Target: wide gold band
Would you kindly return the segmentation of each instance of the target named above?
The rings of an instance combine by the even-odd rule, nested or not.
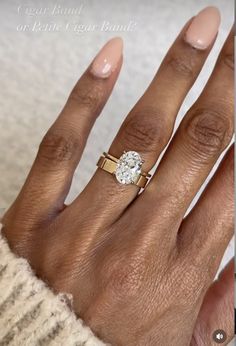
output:
[[[106,153],[104,152],[102,156],[99,159],[97,163],[97,166],[107,172],[111,174],[115,174],[118,161],[120,160],[116,158],[108,153]],[[138,177],[134,183],[137,186],[144,189],[151,175],[147,173],[143,172],[140,173]]]

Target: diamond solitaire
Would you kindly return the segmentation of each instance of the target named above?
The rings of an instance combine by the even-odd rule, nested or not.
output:
[[[113,156],[109,153],[104,152],[97,162],[97,166],[103,170],[115,176],[117,181],[121,184],[126,184],[124,185],[133,184],[141,188],[145,188],[146,185],[151,175],[143,171],[142,172],[142,167],[143,161],[138,153],[134,151],[129,151],[123,153],[119,159]]]
[[[137,152],[133,151],[128,151],[123,154],[120,158],[117,163],[117,167],[115,173],[115,175],[118,181],[122,184],[128,184],[135,183],[140,175],[141,174],[142,160],[140,156]]]

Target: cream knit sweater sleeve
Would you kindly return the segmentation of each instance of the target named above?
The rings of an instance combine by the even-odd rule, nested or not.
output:
[[[97,339],[92,333],[90,329],[83,324],[82,320],[76,318],[75,314],[70,310],[66,302],[68,297],[62,294],[56,295],[40,280],[34,275],[27,261],[14,255],[10,250],[6,241],[0,233],[0,346],[39,346],[43,345],[58,346],[100,346],[105,344]]]

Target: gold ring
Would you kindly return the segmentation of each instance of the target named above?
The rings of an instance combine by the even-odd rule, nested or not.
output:
[[[146,185],[151,175],[147,173],[142,171],[142,167],[143,161],[138,153],[134,151],[129,151],[123,153],[119,159],[118,159],[110,154],[104,152],[97,162],[97,166],[107,172],[115,176],[118,182],[122,184],[134,184],[141,188],[145,188]]]

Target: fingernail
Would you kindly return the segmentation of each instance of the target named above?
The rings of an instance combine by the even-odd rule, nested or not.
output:
[[[220,13],[217,7],[209,6],[204,9],[197,14],[194,18],[186,32],[185,39],[189,44],[195,48],[203,50],[209,47],[215,38],[219,28],[220,22]]]
[[[102,78],[106,78],[110,76],[112,72],[116,69],[118,63],[121,57],[123,49],[123,42],[121,38],[117,37],[108,41],[103,47],[97,55],[94,60],[91,67],[91,73],[97,77]]]

